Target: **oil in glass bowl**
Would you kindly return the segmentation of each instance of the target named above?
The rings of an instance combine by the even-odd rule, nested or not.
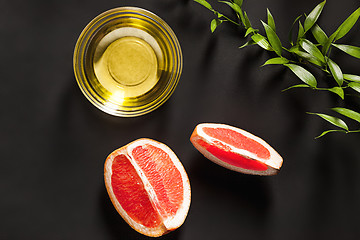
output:
[[[131,7],[122,7],[105,12],[91,21],[81,34],[76,45],[74,55],[74,70],[77,81],[84,95],[98,108],[110,114],[117,116],[129,117],[142,115],[152,111],[164,103],[172,94],[179,80],[182,69],[182,55],[179,43],[173,31],[164,21],[154,14],[143,9]]]

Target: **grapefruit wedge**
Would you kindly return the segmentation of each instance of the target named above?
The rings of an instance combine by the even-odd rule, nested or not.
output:
[[[210,160],[226,168],[247,174],[258,175],[273,175],[277,174],[282,165],[282,158],[270,145],[260,138],[250,133],[238,128],[223,124],[213,123],[203,123],[198,125],[197,125],[191,136],[190,140],[197,150]]]
[[[125,221],[134,229],[140,233],[148,236],[155,237],[160,236],[181,226],[185,220],[190,206],[190,187],[189,180],[183,166],[173,151],[166,145],[150,139],[138,139],[114,151],[107,157],[104,168],[104,176],[106,188],[110,198],[115,208]]]

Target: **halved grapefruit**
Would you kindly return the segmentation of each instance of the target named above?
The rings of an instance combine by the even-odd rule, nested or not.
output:
[[[276,175],[282,165],[283,159],[270,145],[260,138],[250,133],[238,128],[223,124],[213,123],[203,123],[198,125],[197,125],[191,136],[190,140],[196,149],[204,155],[208,159],[226,168],[247,174],[260,175]]]
[[[132,228],[141,233],[148,236],[155,237],[160,236],[181,226],[186,218],[190,204],[190,187],[189,180],[183,166],[173,151],[166,145],[153,140],[144,138],[132,142],[114,151],[107,157],[104,168],[104,174],[105,184],[110,198],[115,208],[122,217]]]

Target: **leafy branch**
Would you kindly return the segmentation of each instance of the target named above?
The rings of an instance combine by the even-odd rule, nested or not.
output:
[[[205,0],[194,0],[215,14],[215,18],[211,22],[210,29],[213,33],[221,23],[228,22],[243,27],[246,31],[244,37],[250,38],[241,48],[253,45],[257,45],[263,49],[274,53],[275,57],[269,59],[261,66],[272,65],[282,65],[287,68],[297,76],[301,81],[301,83],[289,87],[283,91],[295,88],[308,88],[319,91],[327,91],[337,95],[343,101],[345,97],[345,90],[350,89],[355,94],[360,96],[360,76],[356,75],[343,73],[340,67],[331,57],[331,52],[335,48],[353,57],[360,59],[360,47],[335,43],[345,36],[353,27],[360,17],[360,7],[356,10],[339,26],[335,32],[328,36],[317,23],[325,5],[326,1],[321,2],[308,14],[304,14],[295,19],[289,32],[289,48],[285,47],[282,43],[276,32],[276,27],[274,18],[269,9],[267,9],[267,22],[261,21],[266,34],[260,34],[260,30],[253,27],[250,21],[246,11],[243,10],[243,0],[217,1],[229,6],[235,14],[237,19],[233,20],[214,9],[210,3]],[[349,133],[360,132],[360,117],[360,113],[350,109],[339,107],[330,109],[340,115],[354,121],[359,127],[359,129],[350,130],[344,120],[340,118],[321,113],[308,113],[317,116],[327,121],[337,128],[325,131],[317,137],[321,137],[330,132],[340,132]],[[332,87],[322,88],[318,87],[318,82],[316,78],[310,71],[304,67],[311,66],[318,68],[325,74],[331,76],[334,81],[328,84]],[[316,42],[312,42],[307,37],[311,34]],[[294,34],[294,30],[297,25],[298,32]]]

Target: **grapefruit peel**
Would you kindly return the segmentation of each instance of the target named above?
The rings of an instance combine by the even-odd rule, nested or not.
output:
[[[158,237],[176,229],[182,225],[187,215],[190,205],[191,193],[189,179],[183,166],[175,154],[169,147],[162,143],[149,139],[143,138],[134,141],[112,152],[107,158],[104,167],[104,178],[107,191],[112,203],[117,211],[126,222],[136,231],[147,236],[154,237]],[[181,204],[177,210],[175,215],[171,216],[170,215],[164,216],[166,213],[162,207],[154,188],[149,181],[146,175],[134,158],[133,153],[134,149],[140,146],[145,146],[149,144],[158,148],[167,153],[175,167],[180,173],[182,181],[183,199]],[[153,208],[157,213],[160,216],[161,222],[158,226],[152,227],[148,227],[130,217],[118,200],[112,186],[112,177],[113,173],[112,166],[115,158],[120,155],[124,155],[129,161],[136,171],[137,175],[140,177],[146,192]],[[167,181],[167,179],[163,179],[163,181]],[[158,158],[156,161],[160,161]]]
[[[208,159],[221,166],[229,169],[235,171],[247,174],[258,175],[276,175],[279,171],[282,165],[283,161],[282,157],[267,143],[262,139],[244,130],[224,124],[214,123],[202,123],[197,125],[192,134],[190,140],[194,147]],[[233,143],[225,142],[206,133],[203,129],[227,129],[243,136],[245,140],[244,148],[235,147]],[[269,153],[262,156],[251,151],[250,141],[252,146],[256,142],[256,146],[253,148],[265,148]],[[240,145],[240,143],[234,143]]]

